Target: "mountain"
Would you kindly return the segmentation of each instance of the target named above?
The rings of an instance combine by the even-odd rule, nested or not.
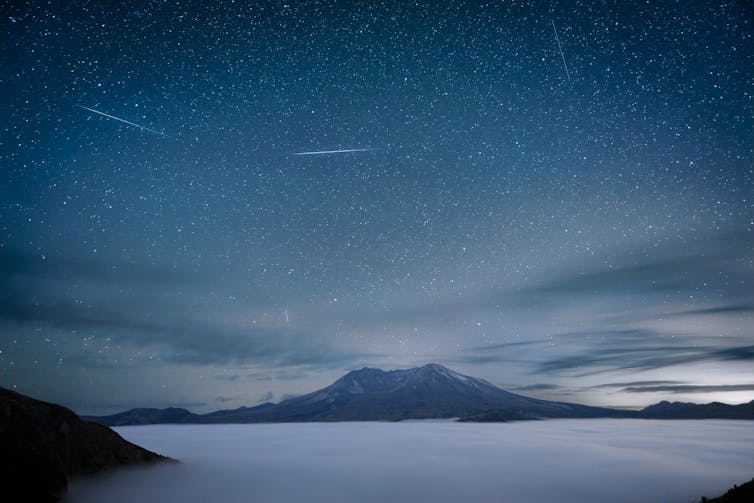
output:
[[[217,423],[222,422],[238,422],[227,419],[241,416],[245,414],[256,413],[276,408],[276,404],[269,402],[264,403],[253,407],[242,407],[230,410],[221,410],[206,414],[202,416],[202,422],[206,423],[211,422]]]
[[[165,409],[147,408],[137,408],[113,415],[100,417],[96,416],[82,416],[82,419],[95,422],[109,426],[156,424],[170,424],[193,423],[199,422],[200,415],[194,414],[185,409],[181,408],[170,407]]]
[[[534,399],[508,392],[497,387],[484,380],[463,375],[437,364],[431,364],[418,368],[389,371],[367,368],[350,372],[330,385],[312,393],[287,400],[275,406],[262,409],[255,408],[226,416],[222,419],[240,422],[341,421],[396,421],[408,419],[446,418],[476,416],[491,411],[505,411],[507,419],[536,419],[550,417],[603,417],[624,416],[625,412]]]
[[[681,402],[673,402],[663,401],[645,408],[640,412],[641,418],[664,419],[754,419],[754,399],[750,402],[738,405],[733,405],[716,402],[705,404],[700,404]]]
[[[95,473],[107,469],[125,465],[158,461],[169,459],[130,443],[105,426],[83,421],[69,409],[53,404],[40,401],[0,387],[0,481],[4,494],[24,496],[18,501],[57,501],[67,488],[67,482],[70,477]]]
[[[86,418],[110,426],[132,424],[178,423],[243,423],[268,422],[357,421],[397,421],[409,419],[459,418],[467,422],[493,422],[553,418],[660,418],[664,419],[707,418],[754,419],[754,403],[736,406],[721,404],[670,404],[663,402],[639,411],[620,410],[536,399],[508,392],[482,379],[467,376],[436,364],[429,364],[419,368],[389,371],[372,368],[364,368],[350,372],[325,388],[275,404],[270,403],[197,415],[183,409],[135,409],[115,415]]]
[[[202,415],[192,413],[186,409],[171,407],[162,409],[150,408],[137,408],[111,415],[103,416],[82,416],[82,419],[111,427],[118,426],[156,424],[185,424],[218,423],[249,422],[235,419],[239,416],[276,407],[273,403],[265,403],[254,407],[242,407],[230,410],[220,410]]]
[[[143,424],[147,421],[158,422],[236,423],[269,422],[350,421],[396,421],[408,419],[449,418],[464,418],[471,421],[491,421],[554,418],[612,417],[632,417],[633,412],[534,399],[505,391],[482,379],[466,376],[436,364],[429,364],[419,368],[389,371],[372,368],[365,368],[350,372],[325,388],[275,404],[221,411],[203,415],[178,415],[147,409],[148,413],[139,412],[142,408],[110,416],[87,418],[108,425]]]

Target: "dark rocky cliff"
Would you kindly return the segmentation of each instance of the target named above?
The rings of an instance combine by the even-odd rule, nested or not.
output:
[[[69,478],[98,472],[107,469],[125,465],[158,461],[168,459],[126,441],[110,428],[97,424],[83,421],[70,410],[61,406],[37,400],[0,387],[0,481],[4,495],[12,494],[21,495],[20,501],[56,501],[65,492]]]

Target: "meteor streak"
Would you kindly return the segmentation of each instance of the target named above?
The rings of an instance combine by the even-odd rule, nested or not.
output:
[[[554,20],[551,19],[551,21],[555,35],[555,36],[560,53],[562,59],[566,74],[568,78],[569,82],[571,82],[570,74],[568,69],[562,48],[554,21]]]
[[[86,107],[82,105],[76,104],[76,106],[83,109],[103,116],[110,119],[116,120],[135,127],[166,137],[168,136],[164,133],[145,126],[134,123],[94,109]]]
[[[345,149],[337,150],[319,151],[301,152],[293,153],[293,155],[303,156],[304,155],[321,155],[341,153],[360,152],[371,151],[376,149],[370,148],[361,148],[359,149]]]

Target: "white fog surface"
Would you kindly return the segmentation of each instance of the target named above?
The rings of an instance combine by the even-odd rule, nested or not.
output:
[[[703,496],[713,497],[754,477],[754,423],[750,421],[665,421],[600,419],[592,420],[556,420],[487,424],[426,421],[395,423],[317,423],[225,425],[163,425],[120,427],[115,429],[129,441],[182,462],[123,470],[71,482],[66,502],[273,502],[549,502],[624,502],[653,501],[695,503]]]

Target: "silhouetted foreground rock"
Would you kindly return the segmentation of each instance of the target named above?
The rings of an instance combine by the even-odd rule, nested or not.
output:
[[[754,478],[752,480],[739,486],[734,485],[734,487],[721,496],[713,499],[708,499],[704,497],[701,499],[701,503],[747,503],[754,502]]]
[[[143,463],[169,459],[130,443],[109,428],[98,424],[83,421],[72,411],[61,406],[36,400],[0,387],[0,484],[3,496],[18,495],[18,501],[56,501],[66,491],[68,478],[97,472],[110,468],[137,463]]]

